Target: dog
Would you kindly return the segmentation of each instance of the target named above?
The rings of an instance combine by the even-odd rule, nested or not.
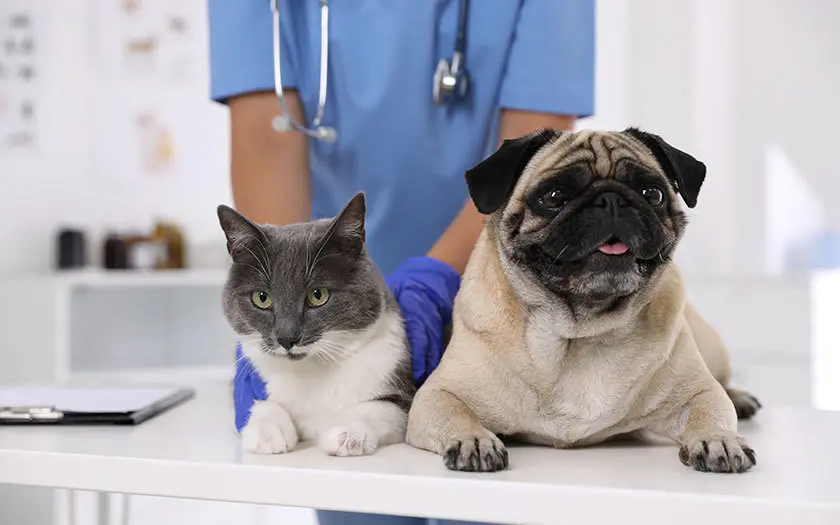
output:
[[[756,464],[756,452],[737,432],[738,420],[751,418],[762,405],[752,394],[730,388],[730,359],[719,335],[686,300],[682,276],[672,258],[688,222],[679,199],[693,209],[707,172],[704,163],[664,141],[661,137],[634,127],[619,131],[541,131],[504,142],[495,152],[465,173],[470,197],[486,221],[466,268],[454,308],[451,339],[437,368],[419,389],[410,411],[406,439],[409,445],[441,455],[448,470],[492,472],[510,467],[504,440],[563,448],[582,447],[616,439],[660,437],[678,443],[681,463],[702,472],[745,473]]]

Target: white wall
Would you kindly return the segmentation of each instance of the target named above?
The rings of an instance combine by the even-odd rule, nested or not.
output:
[[[148,231],[157,217],[176,221],[184,227],[190,243],[220,242],[214,206],[229,202],[226,110],[208,101],[205,4],[204,0],[183,0],[172,5],[181,5],[197,38],[192,42],[199,54],[195,74],[180,82],[166,82],[142,77],[122,78],[108,72],[109,47],[119,52],[123,42],[101,28],[97,13],[109,6],[114,10],[122,2],[93,0],[54,2],[47,0],[4,0],[0,6],[0,14],[16,5],[31,5],[44,29],[38,33],[43,62],[39,104],[43,142],[37,151],[0,151],[0,195],[4,196],[6,219],[0,222],[0,243],[6,247],[0,261],[0,270],[25,271],[45,271],[53,266],[53,233],[62,225],[80,226],[95,236],[108,227]],[[125,153],[131,151],[133,136],[116,134],[131,124],[129,110],[137,107],[159,108],[162,114],[174,118],[179,159],[178,173],[160,179],[135,177],[125,166],[134,165]],[[91,246],[95,258],[101,253],[98,239],[94,238]],[[166,5],[166,0],[148,1],[144,4]]]

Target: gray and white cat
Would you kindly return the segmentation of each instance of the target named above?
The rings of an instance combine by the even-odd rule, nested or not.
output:
[[[378,447],[404,441],[408,408],[415,390],[411,373],[410,353],[399,306],[378,270],[368,256],[365,246],[365,196],[358,192],[336,217],[283,226],[257,225],[229,207],[221,205],[217,211],[233,263],[222,295],[226,319],[241,338],[243,352],[266,383],[267,401],[256,401],[241,436],[246,453],[275,454],[291,451],[301,441],[313,441],[329,455],[351,456],[372,454]]]

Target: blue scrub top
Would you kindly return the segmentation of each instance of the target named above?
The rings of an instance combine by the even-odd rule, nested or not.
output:
[[[458,214],[468,197],[463,173],[497,148],[499,111],[504,108],[586,117],[594,112],[594,0],[471,0],[469,9],[466,46],[471,92],[468,102],[437,106],[432,99],[433,74],[440,58],[451,59],[458,16],[458,0],[332,0],[330,4],[329,51],[329,80],[324,124],[337,128],[338,140],[332,144],[309,139],[313,218],[335,215],[356,191],[365,190],[368,204],[367,231],[369,254],[386,274],[409,257],[425,254]],[[268,0],[209,0],[211,99],[224,103],[229,96],[255,91],[273,90],[272,19]],[[299,89],[309,125],[318,105],[320,14],[318,0],[285,0],[281,4],[283,87]]]

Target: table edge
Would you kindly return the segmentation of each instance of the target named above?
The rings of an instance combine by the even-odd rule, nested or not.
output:
[[[807,524],[840,523],[840,504],[716,495],[566,485],[469,479],[448,479],[443,490],[439,479],[411,475],[333,471],[265,465],[237,465],[204,463],[195,461],[119,457],[19,450],[0,450],[0,483],[77,490],[281,506],[422,517],[491,523],[529,523],[535,525],[555,525],[559,515],[577,522],[598,524],[612,522],[672,525],[676,519],[683,525],[708,525],[711,512],[719,525],[743,525],[744,521],[768,524]],[[160,466],[166,463],[167,476],[160,476]],[[424,489],[430,496],[421,497]]]

